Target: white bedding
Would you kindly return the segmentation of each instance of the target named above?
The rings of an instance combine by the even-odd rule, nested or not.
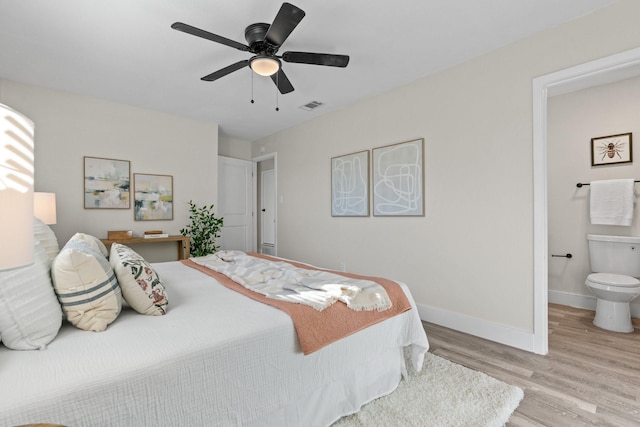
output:
[[[0,426],[41,422],[58,423],[70,426],[174,426],[182,425],[253,426],[327,426],[342,416],[357,411],[362,404],[394,390],[404,369],[403,348],[407,347],[407,361],[419,370],[428,342],[412,298],[413,309],[343,339],[307,356],[301,354],[291,319],[284,312],[252,300],[219,284],[212,278],[178,262],[152,264],[165,284],[169,299],[168,315],[162,316],[143,316],[127,308],[105,332],[88,332],[66,325],[45,351],[12,351],[0,346]]]

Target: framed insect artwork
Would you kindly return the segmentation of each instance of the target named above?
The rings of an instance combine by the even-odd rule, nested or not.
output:
[[[625,133],[615,135],[593,138],[591,140],[591,165],[596,166],[626,163],[632,163],[632,133]]]

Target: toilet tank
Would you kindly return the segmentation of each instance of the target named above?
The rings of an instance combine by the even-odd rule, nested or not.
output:
[[[638,278],[640,278],[640,237],[632,236],[622,236],[592,235],[590,233],[587,237],[588,242],[591,267],[592,272],[601,272],[622,274]]]

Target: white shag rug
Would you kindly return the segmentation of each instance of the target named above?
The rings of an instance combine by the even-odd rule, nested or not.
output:
[[[408,381],[402,380],[396,390],[390,394],[377,399],[363,406],[358,413],[341,418],[331,427],[388,427],[397,426],[408,427],[412,426],[419,427],[497,427],[505,424],[524,396],[523,390],[518,387],[507,384],[480,372],[464,367],[427,352],[422,371]]]

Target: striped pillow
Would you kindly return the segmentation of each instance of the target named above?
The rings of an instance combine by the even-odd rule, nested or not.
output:
[[[53,261],[51,273],[55,290],[68,321],[75,326],[83,330],[104,331],[119,315],[122,305],[121,291],[114,272],[106,258],[85,241],[74,236],[67,243]]]
[[[104,257],[109,258],[109,252],[104,245],[101,240],[96,237],[92,235],[87,234],[78,232],[69,240],[80,240],[86,243],[90,247],[95,250],[101,253]]]

